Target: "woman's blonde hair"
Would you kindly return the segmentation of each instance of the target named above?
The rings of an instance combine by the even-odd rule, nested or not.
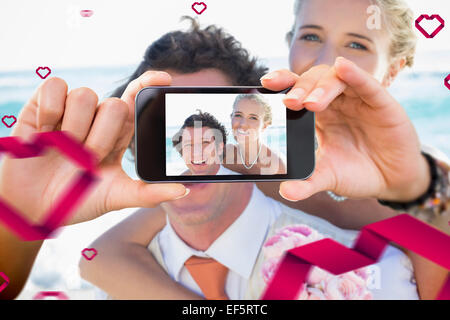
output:
[[[408,4],[403,0],[370,0],[374,5],[378,6],[381,10],[384,22],[386,26],[388,33],[391,37],[390,55],[391,61],[401,58],[404,58],[406,61],[405,65],[410,67],[413,65],[417,41],[417,37],[413,26],[414,24],[414,15]],[[294,13],[296,18],[300,10],[304,0],[295,0]],[[295,21],[292,29],[288,33],[286,38],[290,44],[295,30]]]
[[[236,97],[236,98],[233,104],[233,110],[234,110],[236,106],[240,101],[245,99],[248,100],[254,101],[256,102],[264,108],[264,117],[263,121],[269,125],[273,124],[272,123],[272,113],[271,108],[269,104],[261,95],[257,94],[241,94]]]

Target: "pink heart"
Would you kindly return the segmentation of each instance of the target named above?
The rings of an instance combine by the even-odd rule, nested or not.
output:
[[[96,249],[92,248],[86,248],[82,250],[82,255],[88,260],[92,260],[97,254],[98,253]]]
[[[196,13],[200,15],[201,14],[207,9],[207,5],[203,2],[195,2],[194,4],[193,2],[192,8]]]
[[[42,292],[38,292],[33,298],[35,300],[42,300],[46,297],[55,297],[59,299],[57,300],[69,300],[69,298],[64,292],[56,291],[40,291]]]
[[[429,16],[422,14],[417,20],[416,18],[415,24],[416,28],[427,38],[433,38],[443,29],[445,25],[445,21],[438,15],[433,15]],[[440,22],[440,26],[438,27],[430,34],[424,29],[421,27],[420,22],[424,19],[428,20],[432,20],[436,19]]]
[[[450,74],[445,78],[444,82],[445,86],[450,90]]]
[[[81,10],[80,13],[81,16],[84,17],[90,17],[92,16],[94,12],[91,10]]]
[[[43,223],[39,225],[32,225],[14,208],[9,205],[0,198],[0,220],[21,238],[26,241],[32,241],[45,239],[49,237],[55,229],[62,225],[69,217],[79,204],[91,186],[97,179],[95,175],[96,165],[96,157],[75,140],[65,133],[61,131],[40,133],[35,135],[32,143],[23,143],[16,137],[8,137],[0,138],[0,153],[7,152],[15,158],[30,158],[40,156],[47,148],[55,148],[61,153],[83,169],[64,192],[46,215]]]
[[[0,279],[3,279],[4,281],[4,282],[0,284],[0,292],[1,292],[8,286],[10,281],[8,277],[2,272],[0,272]]]
[[[17,121],[16,117],[14,116],[7,116],[5,115],[2,119],[3,124],[9,128],[11,128]],[[10,120],[8,119],[12,119],[12,121]]]
[[[48,67],[38,67],[36,70],[36,74],[43,79],[44,79],[50,75],[51,71],[52,70]]]

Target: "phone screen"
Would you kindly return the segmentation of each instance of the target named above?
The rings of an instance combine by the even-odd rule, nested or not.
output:
[[[141,90],[136,97],[135,124],[135,158],[137,175],[145,182],[199,182],[280,181],[294,179],[306,179],[312,174],[315,164],[315,124],[314,113],[305,110],[295,111],[287,109],[283,102],[286,90],[279,92],[270,91],[261,87],[149,87]]]
[[[243,174],[247,173],[259,175],[287,174],[286,108],[282,100],[284,95],[253,93],[244,93],[240,94],[224,93],[197,94],[192,93],[167,93],[165,97],[165,116],[166,176],[195,175],[199,176]]]

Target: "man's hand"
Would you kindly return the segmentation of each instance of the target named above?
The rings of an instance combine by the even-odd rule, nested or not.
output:
[[[280,193],[286,198],[292,200],[301,200],[321,191],[330,190],[340,195],[354,198],[371,197],[387,200],[407,202],[416,199],[426,192],[430,182],[429,166],[421,153],[419,140],[413,125],[402,107],[377,80],[351,62],[343,58],[338,58],[334,66],[320,66],[314,67],[300,76],[286,70],[277,71],[262,78],[263,87],[274,90],[281,90],[293,86],[284,101],[287,107],[294,110],[305,108],[316,113],[316,130],[319,142],[319,146],[315,171],[311,177],[304,181],[293,181],[283,182],[280,187]]]
[[[129,178],[121,166],[122,157],[132,139],[134,131],[134,99],[139,90],[145,86],[156,85],[170,85],[171,77],[166,73],[152,71],[131,82],[121,99],[109,98],[98,104],[97,94],[87,88],[78,88],[67,93],[67,85],[62,79],[52,78],[45,81],[37,90],[31,99],[22,110],[12,134],[27,140],[33,133],[61,130],[67,132],[95,154],[99,162],[99,176],[100,180],[72,217],[70,224],[93,219],[107,212],[128,207],[153,207],[161,202],[181,197],[187,193],[185,187],[180,184],[149,184]],[[4,159],[0,169],[0,195],[34,222],[41,220],[42,216],[56,201],[76,173],[78,169],[57,153],[50,151],[40,157],[27,159]]]
[[[168,74],[159,72],[147,72],[138,79],[130,83],[121,99],[106,99],[98,105],[98,98],[92,90],[85,88],[79,88],[67,93],[67,85],[63,80],[56,78],[47,79],[38,89],[23,109],[12,134],[26,140],[35,133],[57,130],[63,130],[82,143],[96,155],[99,161],[99,174],[101,179],[79,209],[73,215],[71,223],[81,222],[93,219],[107,212],[127,207],[151,207],[165,201],[186,195],[186,190],[183,185],[171,184],[152,185],[130,179],[121,168],[121,159],[134,133],[134,98],[142,87],[154,85],[170,85],[171,79]],[[7,200],[10,204],[25,214],[29,220],[36,222],[42,220],[42,216],[58,198],[78,169],[55,152],[50,151],[40,157],[27,159],[4,159],[0,168],[0,196]],[[0,299],[14,299],[21,291],[27,279],[35,258],[43,241],[24,242],[0,224],[0,270],[8,276],[11,282],[0,295]]]

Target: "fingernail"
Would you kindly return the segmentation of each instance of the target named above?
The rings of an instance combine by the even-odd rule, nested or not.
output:
[[[337,57],[335,63],[335,67],[345,66],[346,65],[356,65],[350,60],[345,59],[347,58],[341,57]]]
[[[316,89],[312,91],[310,95],[304,100],[304,103],[315,103],[319,102],[320,98],[325,94],[325,90],[321,88],[316,88]]]
[[[173,199],[176,200],[186,197],[190,192],[190,189],[188,188],[186,188],[185,191],[186,192],[182,195],[176,198]]]
[[[40,131],[43,132],[48,132],[53,131],[53,126],[49,125],[45,125],[41,127]]]
[[[148,82],[154,78],[155,74],[153,74],[149,73],[151,74],[146,74],[141,78],[143,82]]]
[[[290,199],[282,194],[280,191],[279,193],[281,196],[282,197],[286,200],[290,201],[291,202],[296,202],[299,200]]]
[[[336,58],[335,64],[339,64],[344,63],[348,61],[350,62],[352,61],[350,61],[345,58],[341,56],[340,56]]]
[[[267,74],[260,78],[260,80],[270,80],[276,78],[278,76],[278,72],[274,71],[276,72],[272,72]]]
[[[167,72],[163,71],[158,71],[157,74],[161,76],[168,77],[170,76]]]
[[[292,90],[287,94],[286,93],[285,100],[300,100],[305,94],[305,90],[301,88],[296,88]]]

